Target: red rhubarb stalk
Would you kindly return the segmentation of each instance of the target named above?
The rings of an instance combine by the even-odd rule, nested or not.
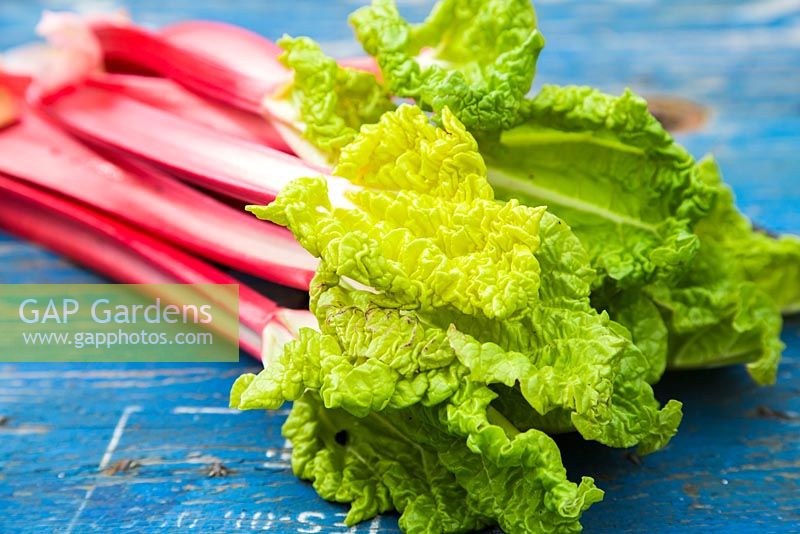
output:
[[[169,27],[157,34],[126,22],[107,18],[85,19],[69,14],[47,14],[39,25],[42,33],[55,47],[54,53],[65,58],[61,63],[73,66],[60,76],[50,76],[51,68],[28,68],[37,80],[32,93],[37,99],[45,99],[95,76],[102,66],[124,66],[124,72],[142,72],[162,75],[199,96],[259,117],[268,122],[273,118],[264,101],[282,92],[293,77],[277,58],[281,51],[273,42],[247,30],[226,24],[196,21]],[[188,118],[193,115],[185,111],[186,105],[164,105],[163,98],[146,97],[140,89],[127,94],[158,107]],[[342,65],[378,72],[376,65],[370,57],[342,61]],[[275,138],[275,132],[271,128],[267,138],[258,140],[286,152],[292,143]],[[215,110],[210,121],[191,119],[213,128],[219,120],[220,110]],[[229,132],[229,128],[223,127],[220,131]]]
[[[118,282],[136,284],[176,283],[187,284],[239,284],[239,319],[242,325],[239,338],[242,348],[259,359],[262,355],[262,334],[268,344],[278,337],[282,339],[291,338],[300,326],[310,326],[315,323],[309,312],[283,309],[269,299],[249,288],[230,276],[176,248],[122,223],[64,198],[9,178],[0,174],[0,227],[76,261]]]
[[[101,22],[90,25],[98,41],[106,61],[117,61],[139,66],[158,73],[177,82],[193,92],[252,113],[261,114],[261,100],[287,80],[288,72],[273,58],[274,68],[265,63],[263,70],[242,69],[240,64],[227,58],[224,62],[211,55],[189,49],[173,43],[157,34],[131,25]]]
[[[287,77],[286,69],[277,58],[284,52],[279,46],[267,38],[241,27],[221,22],[196,20],[180,22],[160,29],[157,33],[167,42],[186,50],[201,54],[241,74],[252,78],[264,80],[265,85],[279,81]]]
[[[263,114],[262,103],[264,98],[284,86],[291,78],[291,73],[276,59],[281,50],[272,42],[247,30],[221,23],[193,22],[167,28],[161,35],[129,24],[122,24],[106,21],[95,21],[90,27],[99,44],[106,61],[120,62],[158,73],[198,94],[251,113]],[[342,61],[343,65],[376,73],[380,71],[372,58],[356,58]]]
[[[156,77],[129,74],[95,73],[87,81],[88,85],[119,93],[143,103],[220,132],[265,145],[280,151],[290,153],[291,149],[272,125],[261,117],[199,97],[169,79]]]
[[[171,43],[192,51],[199,52],[231,66],[237,71],[251,73],[256,76],[263,76],[264,72],[283,67],[276,59],[284,50],[265,37],[240,27],[226,23],[200,20],[180,22],[163,28],[158,32],[162,37]],[[380,70],[373,57],[368,56],[342,58],[337,61],[340,65],[369,72],[379,76]]]
[[[297,244],[290,233],[279,227],[262,223],[249,216],[146,166],[140,165],[135,172],[127,172],[85,147],[49,123],[34,111],[28,109],[20,122],[0,132],[0,153],[7,155],[0,159],[0,172],[75,199],[127,221],[135,226],[209,259],[280,284],[307,290],[317,261]],[[163,125],[153,121],[150,125],[151,130],[159,130]],[[148,150],[157,152],[158,146],[152,144]],[[131,123],[136,123],[136,114],[129,116]],[[108,125],[113,131],[117,125]]]
[[[325,175],[326,170],[312,165],[295,157],[243,139],[210,129],[116,93],[91,87],[84,87],[61,96],[44,106],[48,113],[69,131],[88,142],[123,152],[149,162],[178,175],[194,185],[251,203],[269,203],[292,180],[301,177]],[[326,176],[334,197],[339,198],[343,190],[351,187],[345,179]]]

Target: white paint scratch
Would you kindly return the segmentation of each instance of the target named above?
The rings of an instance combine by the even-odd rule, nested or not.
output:
[[[338,528],[342,528],[347,529],[343,532],[346,534],[357,534],[358,530],[358,526],[348,527],[344,521],[344,519],[349,514],[345,513],[335,513],[334,516],[344,518],[340,521],[336,522],[333,526]]]
[[[107,446],[99,464],[99,470],[105,469],[109,464],[112,456],[118,445],[131,414],[141,411],[142,408],[138,406],[127,406],[123,411],[115,427],[110,440]],[[64,534],[71,534],[77,525],[82,514],[92,497],[98,485],[93,485],[87,489],[82,501],[69,523]]]
[[[217,407],[203,407],[179,406],[173,409],[173,414],[205,414],[228,415],[237,415],[242,413],[240,410],[231,408]]]
[[[87,490],[81,503],[73,516],[70,521],[65,531],[65,534],[71,534],[76,526],[79,519],[87,505],[93,494],[96,488],[92,487]]]
[[[288,462],[263,462],[262,467],[266,469],[277,470],[285,470],[291,468],[291,464]]]
[[[298,522],[308,525],[295,530],[299,533],[308,534],[314,534],[320,532],[323,528],[319,525],[311,520],[315,520],[325,521],[325,515],[318,512],[307,511],[299,513],[298,517]]]
[[[267,469],[271,469],[282,470],[291,468],[292,446],[290,440],[284,440],[283,446],[280,448],[270,448],[265,451],[265,455],[270,461],[265,462],[261,465]]]
[[[124,410],[114,429],[111,439],[99,464],[99,469],[102,470],[106,468],[110,463],[112,456],[118,445],[131,414],[139,412],[143,409],[139,406],[127,406]]]
[[[50,427],[44,425],[22,424],[15,427],[8,427],[4,426],[0,427],[0,435],[21,435],[42,434],[46,434],[51,430]]]
[[[235,529],[240,529],[242,525],[242,520],[246,519],[246,515],[247,515],[245,511],[241,511],[240,515],[235,524]]]

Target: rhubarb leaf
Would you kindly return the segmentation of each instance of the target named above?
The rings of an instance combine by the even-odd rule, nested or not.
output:
[[[467,373],[466,368],[459,364],[443,330],[430,326],[412,311],[382,306],[374,293],[341,287],[335,274],[321,270],[311,287],[314,297],[313,305],[322,332],[302,328],[297,339],[286,344],[283,350],[269,355],[264,370],[257,376],[245,375],[237,381],[231,395],[232,406],[242,409],[277,409],[287,400],[297,400],[308,388],[318,391],[328,408],[341,408],[358,417],[389,408],[402,408],[421,402],[429,406],[444,401],[456,391]]]
[[[699,172],[704,181],[717,192],[718,199],[711,214],[699,222],[696,228],[697,234],[704,240],[712,240],[717,243],[731,256],[732,262],[741,267],[743,278],[752,283],[770,297],[783,312],[800,311],[800,237],[793,235],[785,235],[773,237],[754,229],[751,222],[736,207],[733,192],[723,181],[718,167],[711,158],[707,158],[699,163]]]
[[[457,532],[473,530],[491,524],[499,524],[505,531],[576,532],[580,530],[578,519],[582,512],[603,496],[588,477],[578,486],[567,481],[556,445],[549,437],[536,431],[518,434],[511,440],[503,434],[503,430],[465,408],[454,414],[453,426],[475,428],[481,420],[481,433],[475,435],[478,445],[467,446],[462,438],[448,432],[441,422],[448,417],[446,409],[418,407],[372,414],[359,419],[343,411],[327,409],[311,392],[296,401],[282,431],[293,444],[292,466],[296,476],[313,481],[314,487],[324,499],[352,504],[344,523],[350,526],[394,507],[401,513],[399,524],[403,532]],[[524,452],[534,452],[539,445],[547,452],[539,456],[540,462],[535,469]],[[503,464],[485,460],[480,453],[488,449],[506,460]]]
[[[673,435],[681,418],[680,404],[672,400],[661,410],[647,382],[651,364],[632,342],[628,330],[592,308],[589,299],[594,273],[585,250],[566,224],[543,209],[521,206],[515,201],[495,202],[475,140],[446,108],[442,112],[443,129],[435,127],[419,107],[403,106],[362,129],[356,140],[344,149],[335,172],[359,188],[345,194],[349,204],[333,206],[326,182],[318,178],[295,179],[270,206],[247,208],[258,216],[289,227],[301,244],[322,261],[311,286],[311,306],[320,330],[305,329],[281,351],[270,355],[261,374],[241,377],[231,393],[231,405],[242,409],[274,408],[313,392],[326,410],[338,411],[361,422],[377,418],[433,417],[434,429],[416,421],[412,427],[425,429],[423,437],[406,430],[414,443],[439,450],[440,444],[425,441],[438,434],[447,439],[446,456],[437,456],[465,491],[468,510],[483,523],[498,523],[508,530],[576,530],[580,513],[601,496],[588,478],[579,487],[567,481],[557,448],[544,431],[576,428],[585,438],[620,447],[638,445],[642,454],[661,448]],[[388,498],[376,501],[373,496],[384,491],[402,513],[409,505],[372,477],[355,484],[319,490],[327,498],[357,502],[355,517],[385,509]],[[519,431],[502,410],[514,417],[535,411],[537,424]],[[521,393],[522,402],[507,403],[502,388]],[[466,446],[473,456],[457,456],[453,451]],[[330,480],[341,481],[348,469],[343,471]],[[302,474],[316,480],[325,474]]]
[[[633,290],[621,292],[602,302],[602,307],[607,310],[611,317],[629,330],[633,341],[647,359],[649,370],[646,377],[646,381],[651,384],[656,383],[661,377],[667,366],[669,332],[659,309],[644,292]]]
[[[753,231],[749,222],[736,210],[730,190],[723,183],[712,161],[698,163],[676,143],[647,110],[645,101],[629,92],[615,99],[590,88],[545,86],[537,96],[524,104],[523,123],[496,136],[483,135],[480,148],[487,161],[490,180],[500,198],[514,198],[530,205],[543,204],[569,224],[588,251],[600,275],[594,283],[593,304],[629,329],[635,342],[651,364],[645,380],[653,384],[666,366],[682,368],[747,363],[756,382],[767,383],[773,381],[782,346],[779,339],[781,321],[774,301],[786,311],[797,307],[800,285],[800,241],[788,235],[777,240]]]
[[[292,81],[276,94],[270,95],[264,100],[264,108],[273,117],[277,119],[292,148],[306,158],[321,163],[335,162],[341,149],[353,140],[362,124],[370,124],[376,122],[384,112],[394,109],[391,97],[371,73],[339,66],[334,59],[326,56],[314,41],[305,37],[293,38],[285,36],[277,42],[285,51],[278,59],[293,72]]]
[[[289,227],[303,246],[323,261],[312,285],[311,305],[320,325],[320,333],[305,331],[256,378],[239,400],[242,408],[277,408],[284,399],[294,400],[308,388],[319,391],[327,407],[343,408],[358,417],[388,408],[438,404],[452,395],[467,373],[475,383],[519,385],[532,408],[542,415],[561,409],[587,438],[623,448],[657,438],[656,449],[674,432],[680,419],[680,404],[672,402],[661,413],[647,383],[651,364],[631,342],[628,331],[591,307],[589,300],[593,271],[582,245],[563,222],[540,209],[492,201],[485,170],[473,139],[446,109],[443,113],[444,130],[431,125],[420,108],[404,106],[364,129],[358,139],[344,150],[336,173],[363,187],[349,196],[352,208],[333,208],[323,179],[297,179],[269,206],[248,208],[259,216]]]
[[[534,254],[539,245],[538,226],[545,209],[520,206],[517,202],[495,203],[475,141],[449,112],[443,111],[444,130],[432,126],[419,108],[406,106],[385,115],[378,124],[363,127],[361,136],[343,151],[335,173],[364,188],[348,196],[356,209],[332,207],[326,183],[321,177],[293,181],[270,206],[247,208],[258,216],[289,227],[299,241],[311,254],[323,258],[337,274],[382,292],[404,307],[451,307],[464,314],[480,313],[489,318],[504,319],[531,307],[536,302],[539,285],[539,266]]]
[[[311,480],[318,494],[327,500],[352,504],[344,523],[351,526],[381,513],[396,509],[401,513],[400,526],[406,532],[426,532],[435,524],[444,532],[477,530],[487,522],[468,507],[465,490],[455,482],[455,477],[438,461],[436,448],[423,446],[415,439],[422,429],[417,425],[408,424],[406,417],[386,414],[372,414],[364,418],[357,418],[341,410],[326,409],[318,397],[309,392],[296,401],[283,427],[283,435],[292,442],[292,469],[299,478]]]
[[[580,313],[543,309],[530,318],[529,327],[536,328],[535,337],[525,351],[506,350],[494,342],[481,342],[452,328],[449,333],[451,343],[459,359],[470,371],[470,379],[488,384],[503,384],[509,387],[518,387],[527,403],[538,415],[559,414],[548,421],[541,420],[543,430],[559,432],[573,426],[583,437],[616,447],[628,447],[639,444],[639,451],[645,454],[662,448],[675,433],[681,418],[681,403],[671,400],[661,411],[646,380],[649,364],[642,354],[630,341],[622,327],[608,320],[607,314],[599,316],[589,312]]]
[[[529,0],[444,0],[438,3],[425,21],[419,24],[410,24],[401,17],[393,0],[374,0],[372,4],[353,13],[350,20],[365,50],[376,59],[390,91],[397,96],[414,99],[417,104],[438,114],[447,106],[470,130],[494,130],[510,126],[514,122],[525,95],[530,89],[538,56],[545,42],[536,27],[536,16]]]
[[[599,274],[596,285],[609,284],[614,288],[637,286],[661,278],[667,279],[683,271],[698,248],[698,239],[692,232],[692,223],[708,211],[713,201],[713,192],[696,177],[693,158],[676,143],[648,111],[644,100],[627,91],[621,97],[612,97],[586,87],[545,86],[537,96],[525,104],[524,122],[494,138],[483,139],[481,149],[488,165],[490,180],[499,198],[515,198],[529,205],[543,205],[568,223],[587,249]]]
[[[696,231],[700,239],[700,249],[684,275],[674,284],[656,283],[645,290],[664,312],[670,332],[670,346],[669,365],[674,368],[692,368],[747,363],[749,372],[760,385],[774,382],[783,345],[780,339],[782,321],[777,303],[766,291],[778,291],[772,284],[775,280],[792,281],[800,265],[785,249],[791,246],[792,238],[777,241],[752,231],[748,222],[734,207],[732,194],[722,181],[716,164],[710,158],[698,163],[697,172],[704,182],[718,191],[718,200],[712,212],[697,224]],[[785,285],[789,294],[795,290],[797,281]],[[773,271],[762,271],[756,267],[772,265]],[[754,253],[766,254],[765,258],[754,260]]]

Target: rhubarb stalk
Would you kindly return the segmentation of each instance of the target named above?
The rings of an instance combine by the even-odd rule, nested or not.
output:
[[[106,60],[121,61],[149,69],[175,81],[194,92],[251,113],[260,114],[262,98],[286,81],[287,71],[276,61],[276,69],[265,68],[259,71],[237,69],[238,64],[218,61],[215,57],[179,46],[156,34],[131,25],[100,22],[91,25],[91,29],[98,40]]]
[[[87,81],[88,85],[121,94],[148,105],[211,129],[270,147],[283,152],[292,153],[290,148],[269,121],[255,115],[199,97],[169,79],[157,77],[129,74],[95,73]]]
[[[114,92],[91,87],[84,87],[60,96],[47,103],[44,109],[67,130],[88,142],[123,152],[142,159],[178,175],[194,185],[251,203],[270,203],[291,180],[302,177],[326,175],[327,169],[312,165],[300,159],[253,142],[221,132],[212,130]],[[337,198],[342,198],[344,192],[352,187],[348,181],[327,175],[329,186]]]
[[[101,274],[122,283],[137,284],[175,283],[186,284],[239,284],[239,318],[241,324],[239,340],[242,348],[255,357],[262,358],[262,350],[272,350],[276,339],[285,339],[296,334],[298,327],[316,324],[308,311],[282,309],[274,302],[206,263],[142,232],[81,205],[0,174],[0,227],[18,236],[34,242],[82,264]]]
[[[266,71],[278,73],[284,67],[277,61],[278,57],[284,50],[265,37],[241,27],[221,22],[196,20],[177,23],[160,29],[158,33],[166,40],[183,48],[204,54],[226,64],[233,66],[237,71],[251,73],[255,76],[263,76]],[[372,56],[358,56],[337,59],[340,65],[372,73],[380,77],[380,69]]]
[[[0,172],[73,198],[120,218],[135,226],[209,259],[280,284],[307,290],[317,262],[300,247],[288,232],[280,228],[255,221],[247,215],[146,166],[139,165],[135,172],[127,172],[77,142],[46,121],[34,110],[27,110],[19,123],[0,131],[0,152],[11,155],[0,159]],[[158,123],[151,123],[150,129],[159,130]]]

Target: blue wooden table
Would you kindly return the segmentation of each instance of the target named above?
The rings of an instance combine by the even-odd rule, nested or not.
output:
[[[343,532],[344,507],[323,502],[289,471],[287,447],[278,430],[285,413],[236,413],[225,408],[231,381],[252,366],[243,359],[242,364],[194,365],[115,364],[111,365],[0,365],[0,532],[82,531],[204,531]],[[563,2],[539,0],[536,7],[548,44],[542,55],[537,82],[591,84],[615,93],[627,85],[646,95],[678,95],[704,105],[711,113],[703,128],[680,137],[695,155],[713,150],[735,191],[741,208],[758,223],[774,231],[800,232],[800,4],[795,0],[719,0]],[[605,501],[592,507],[583,520],[587,532],[753,531],[760,532],[800,531],[800,321],[788,319],[783,334],[787,347],[776,387],[756,388],[740,368],[669,374],[657,389],[658,397],[682,399],[686,415],[679,433],[666,450],[641,460],[625,451],[606,449],[569,436],[558,439],[572,479],[589,474],[607,491]],[[313,35],[333,54],[358,53],[344,16],[361,2],[229,0],[131,0],[126,3],[137,20],[154,26],[186,18],[210,18],[237,23],[276,39],[282,32]],[[97,277],[40,249],[0,234],[0,283],[98,282]],[[30,40],[40,10],[114,5],[114,1],[56,0],[1,0],[0,5],[0,49]],[[387,515],[349,532],[397,531],[396,518]],[[408,0],[401,9],[417,19],[428,10],[429,1]]]

